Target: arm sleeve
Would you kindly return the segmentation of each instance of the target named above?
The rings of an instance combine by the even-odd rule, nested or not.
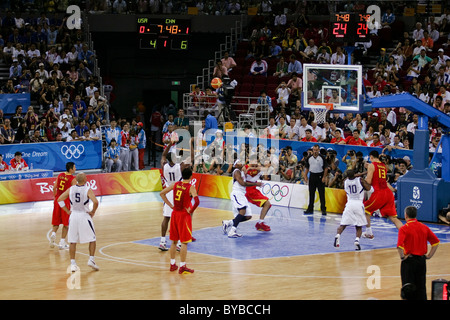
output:
[[[398,235],[397,248],[400,248],[404,250],[404,245],[405,233],[404,228],[400,228],[398,232]]]
[[[199,197],[197,196],[195,197],[194,198],[194,203],[191,210],[191,213],[193,213],[198,206],[200,202],[199,199]]]
[[[305,160],[305,168],[309,169],[310,166],[309,163],[310,156],[308,156]]]
[[[438,245],[440,242],[440,241],[434,233],[428,228],[428,232],[427,239],[428,241],[431,245],[432,246]]]

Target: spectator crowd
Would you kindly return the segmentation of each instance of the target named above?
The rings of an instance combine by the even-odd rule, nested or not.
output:
[[[380,148],[381,157],[389,169],[389,182],[394,191],[397,178],[411,169],[411,162],[408,156],[391,158],[392,150],[411,150],[414,146],[414,136],[418,121],[418,115],[403,108],[384,108],[361,114],[343,113],[328,113],[324,123],[317,123],[313,112],[301,111],[301,103],[303,63],[347,64],[348,54],[342,44],[330,41],[328,22],[310,21],[314,16],[307,14],[313,11],[328,15],[332,12],[365,12],[365,2],[334,2],[319,8],[310,1],[297,2],[296,15],[288,16],[281,10],[259,18],[249,27],[248,40],[238,44],[236,52],[230,56],[228,51],[222,59],[217,61],[212,76],[238,81],[232,105],[237,106],[240,98],[252,97],[259,107],[267,108],[270,114],[269,125],[255,132],[253,124],[246,126],[244,132],[247,137],[255,137],[321,143],[330,145],[320,149],[328,158],[329,171],[326,186],[342,188],[346,170],[352,169],[361,175],[365,174],[366,160],[361,153],[351,149],[345,154],[337,154],[333,145],[366,146]],[[414,28],[409,30],[396,18],[403,14],[404,7],[391,3],[380,3],[382,12],[379,28],[372,30],[370,43],[355,43],[356,50],[350,56],[352,63],[363,65],[364,73],[363,84],[369,98],[390,94],[408,92],[450,117],[450,47],[449,28],[450,9],[444,7],[442,13],[418,16]],[[241,155],[259,154],[259,166],[266,168],[265,179],[275,176],[285,182],[303,183],[304,160],[310,150],[301,155],[293,154],[290,147],[282,150],[266,149],[261,144],[255,149],[248,145],[234,146],[225,145],[214,151],[197,153],[195,171],[223,175],[230,174],[232,160]],[[197,87],[191,93],[192,101],[191,110],[210,108],[218,105],[218,96],[211,87],[204,89]],[[438,123],[431,120],[429,124],[430,139],[429,144],[430,157],[436,152],[442,152],[439,142],[443,132]],[[344,163],[345,170],[340,169],[339,163]],[[333,96],[329,96],[327,101],[332,102]],[[218,157],[217,150],[222,153],[222,157]],[[398,31],[405,27],[404,33]],[[224,164],[218,158],[224,159]]]
[[[106,169],[119,171],[144,169],[143,161],[146,139],[142,123],[119,118],[113,122],[118,125],[112,129],[105,126],[109,119],[109,105],[106,97],[102,96],[99,80],[94,73],[95,54],[88,47],[83,29],[69,29],[66,24],[67,18],[49,18],[44,12],[37,16],[32,15],[24,17],[19,13],[8,11],[1,17],[0,50],[0,61],[9,66],[9,75],[6,81],[0,84],[0,93],[5,94],[30,93],[31,105],[27,106],[18,105],[13,114],[6,114],[0,109],[0,144],[13,144],[64,141],[78,141],[99,140],[106,141],[105,164]],[[119,149],[114,153],[110,145],[111,139],[114,139]],[[0,171],[8,170],[11,166],[1,166]],[[115,158],[115,154],[121,154],[119,162]]]

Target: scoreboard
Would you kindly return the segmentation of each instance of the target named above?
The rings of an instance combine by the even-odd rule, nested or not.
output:
[[[331,18],[331,31],[330,35],[332,41],[345,42],[352,44],[355,42],[370,42],[370,36],[369,21],[371,17],[371,14],[352,13],[335,13]]]
[[[176,50],[177,51],[186,51],[189,49],[190,23],[190,19],[159,18],[148,17],[138,17],[137,21],[138,45],[140,49],[168,51]]]

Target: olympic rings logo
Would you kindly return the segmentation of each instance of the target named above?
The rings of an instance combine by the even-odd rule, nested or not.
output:
[[[281,186],[277,184],[272,185],[268,183],[265,183],[261,188],[262,193],[266,196],[270,197],[271,196],[270,200],[274,200],[278,202],[280,202],[284,197],[288,196],[289,192],[289,188],[286,184]]]
[[[85,150],[83,145],[81,144],[80,144],[76,146],[74,145],[69,145],[71,146],[63,145],[61,148],[61,152],[66,158],[67,159],[78,159],[83,154]]]

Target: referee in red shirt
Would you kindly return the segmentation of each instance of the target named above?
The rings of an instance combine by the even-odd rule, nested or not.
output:
[[[435,253],[439,244],[439,240],[433,232],[425,225],[417,221],[417,208],[411,206],[405,207],[405,217],[406,223],[399,229],[397,247],[401,260],[401,277],[402,285],[411,284],[416,288],[407,299],[416,300],[427,300],[426,285],[426,260],[431,258]],[[431,245],[431,249],[428,254],[428,241]]]

